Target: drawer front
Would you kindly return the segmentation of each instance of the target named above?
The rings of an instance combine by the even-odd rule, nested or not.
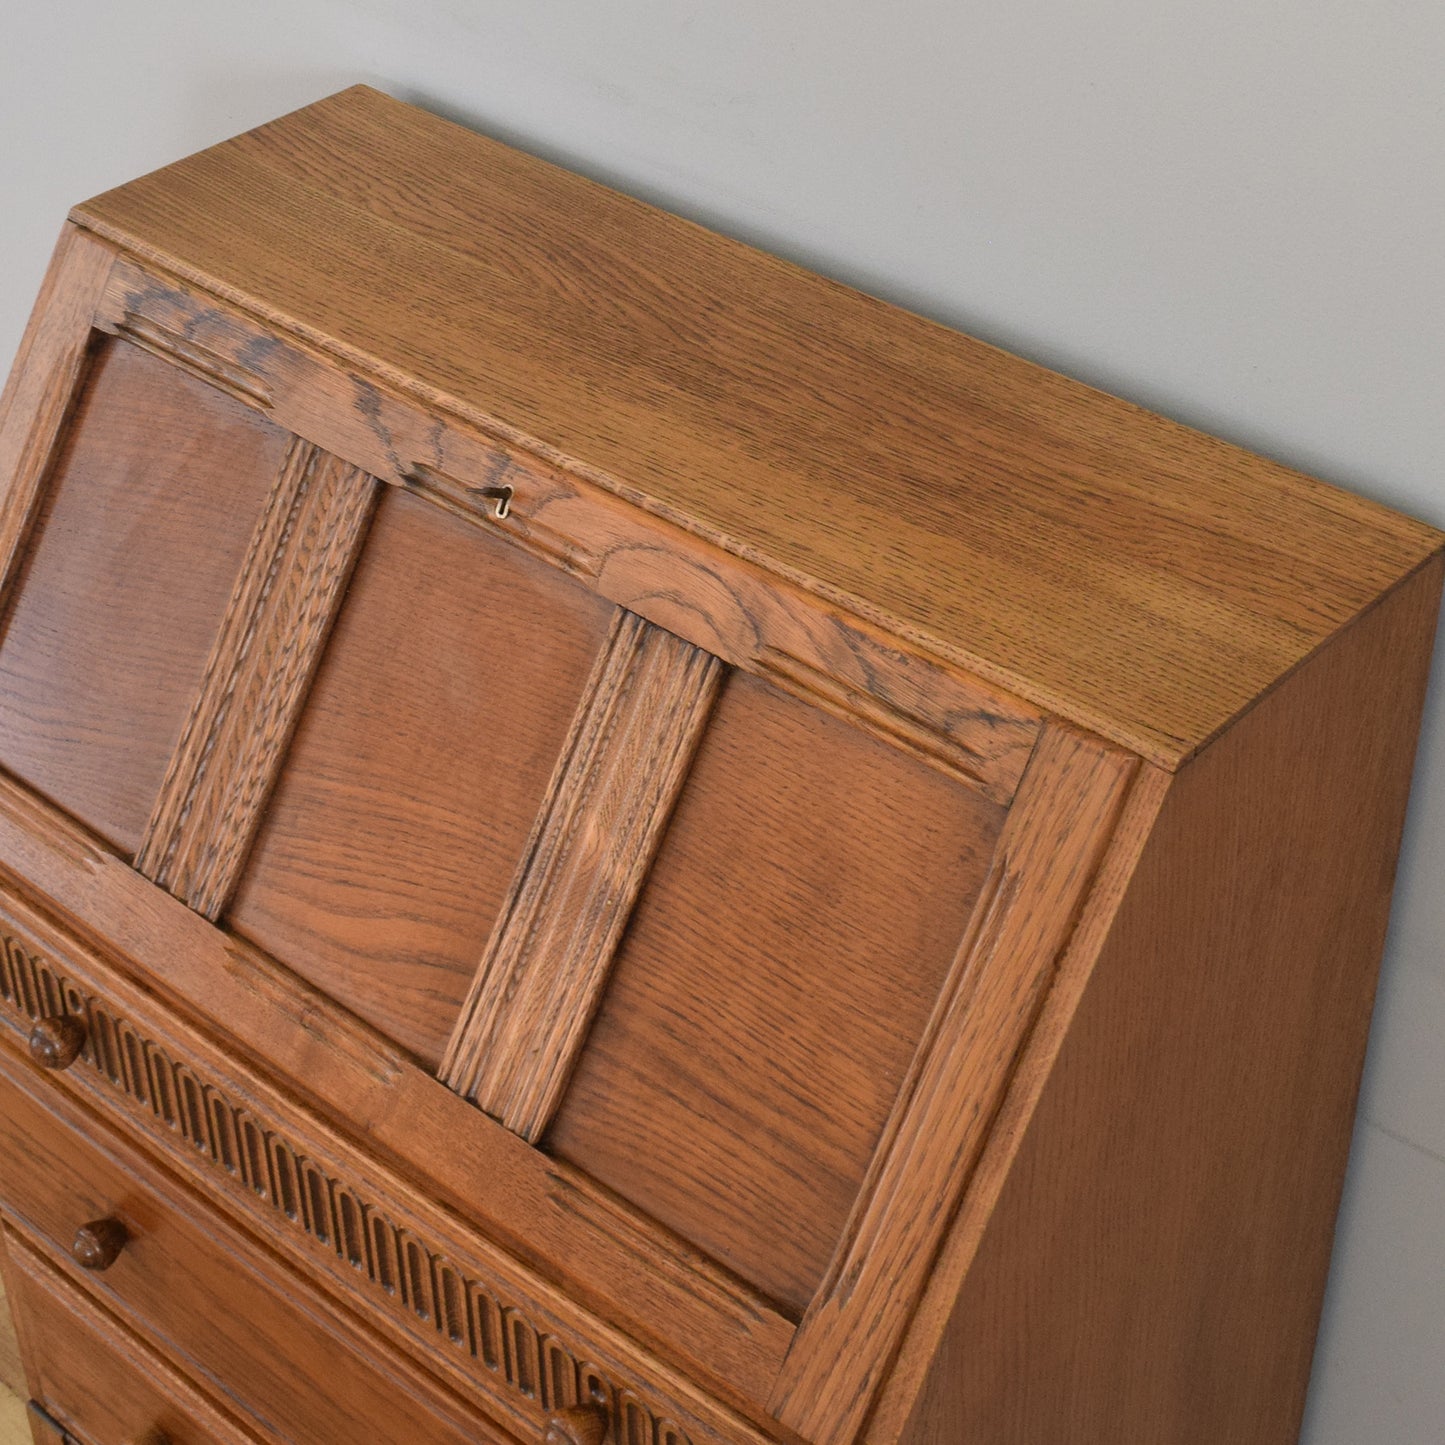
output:
[[[245,955],[202,956],[214,969],[213,1005],[231,1023],[230,1046],[222,1049],[73,938],[13,898],[0,896],[0,1036],[22,1058],[40,1037],[50,1037],[49,1073],[22,1064],[30,1089],[64,1094],[146,1149],[240,1227],[347,1305],[404,1353],[420,1358],[465,1400],[521,1440],[539,1438],[551,1417],[582,1399],[605,1400],[617,1439],[631,1445],[765,1445],[765,1434],[595,1317],[416,1187],[416,1169],[403,1181],[371,1156],[401,1134],[445,1140],[453,1177],[484,1207],[500,1202],[570,1261],[592,1264],[610,1237],[630,1245],[614,1262],[640,1304],[658,1305],[670,1261],[648,1236],[608,1236],[609,1222],[622,1216],[559,1172],[516,1169],[541,1157],[498,1126],[482,1121],[507,1152],[475,1154],[477,1112],[435,1082],[395,1069],[356,1040],[347,1054],[350,1114],[366,1122],[370,1150],[360,1150],[236,1057],[235,1040],[245,1040],[247,1009],[258,1005],[273,1049],[284,1028],[294,1028],[302,1045],[285,1070],[299,1079],[326,1078],[314,1045],[320,1019],[315,997],[279,991],[284,979],[245,967]],[[739,1374],[728,1336],[712,1335],[714,1370],[725,1379]],[[144,884],[145,896],[186,917],[181,906]],[[184,965],[186,939],[156,952]],[[707,1287],[707,1275],[680,1276],[684,1284]],[[62,1046],[69,1031],[78,1053]]]
[[[191,1384],[55,1272],[13,1235],[6,1242],[8,1291],[31,1363],[30,1391],[35,1401],[63,1430],[89,1445],[134,1445],[164,1441],[168,1445],[255,1445],[255,1439],[220,1414]]]
[[[325,1445],[352,1439],[400,1445],[506,1445],[506,1435],[458,1405],[406,1361],[382,1357],[351,1322],[149,1166],[140,1156],[4,1056],[0,1058],[0,1154],[4,1210],[12,1223],[47,1256],[252,1422],[268,1438]],[[92,1249],[91,1270],[78,1269],[71,1256],[83,1226],[114,1220],[125,1234],[112,1262],[104,1263],[106,1248]]]

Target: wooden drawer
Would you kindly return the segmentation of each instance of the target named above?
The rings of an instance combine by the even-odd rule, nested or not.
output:
[[[601,1250],[626,1242],[629,1216],[586,1190],[586,1181],[545,1160],[435,1082],[403,1068],[359,1033],[348,1038],[349,1070],[332,1084],[346,1084],[355,1116],[370,1119],[369,1146],[408,1135],[421,1147],[405,1178],[399,1178],[237,1056],[253,1029],[276,1050],[289,1029],[296,1038],[295,1076],[307,1077],[317,1035],[329,1022],[323,1004],[246,954],[196,951],[192,938],[147,930],[150,953],[167,959],[173,976],[194,965],[213,980],[211,1006],[231,1024],[224,1045],[207,1036],[65,930],[12,897],[0,902],[0,1036],[22,1057],[39,1021],[68,1015],[86,1042],[77,1054],[52,1057],[49,1073],[21,1065],[34,1090],[61,1092],[146,1149],[229,1218],[353,1310],[402,1351],[427,1362],[455,1390],[522,1440],[540,1436],[551,1416],[583,1399],[605,1400],[618,1440],[690,1445],[762,1445],[764,1434],[502,1250],[485,1234],[425,1198],[414,1184],[418,1173],[443,1158],[477,1204],[522,1219],[536,1241],[548,1242],[577,1267],[596,1267]],[[667,1259],[642,1234],[612,1267],[632,1270],[634,1295],[661,1316]],[[159,920],[194,917],[118,864],[111,874],[160,907]],[[702,1303],[715,1279],[698,1267],[677,1277]],[[715,1368],[724,1372],[737,1357],[718,1336]],[[201,924],[206,943],[220,944],[220,935]],[[447,1141],[446,1150],[424,1148],[427,1138]]]
[[[6,1240],[7,1288],[23,1338],[32,1398],[55,1422],[86,1445],[159,1445],[254,1445],[255,1439],[217,1411],[196,1388],[12,1235]]]
[[[4,1157],[3,1206],[7,1218],[35,1247],[239,1412],[269,1439],[330,1444],[348,1439],[403,1445],[505,1444],[508,1436],[458,1405],[404,1360],[383,1357],[354,1325],[99,1125],[5,1056],[0,1066],[0,1157]],[[97,1220],[118,1220],[127,1237],[114,1262],[102,1270],[79,1270],[71,1258],[72,1244],[80,1227]]]

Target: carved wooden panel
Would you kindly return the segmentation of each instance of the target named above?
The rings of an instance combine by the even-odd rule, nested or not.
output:
[[[113,1272],[81,1288],[267,1438],[331,1441],[493,1438],[492,1419],[535,1442],[550,1409],[601,1399],[609,1445],[957,1445],[973,1404],[988,1440],[1286,1439],[1297,1417],[1381,937],[1445,539],[1432,531],[358,88],[76,208],[0,415],[0,934],[0,1198],[10,1227],[61,1270],[73,1199],[153,1210]],[[90,1052],[45,1075],[18,1060],[31,1019],[58,1008],[37,1060],[57,1065],[86,1017]],[[1078,1326],[1128,1319],[1141,1390],[1120,1396],[1116,1332]],[[1160,1058],[1190,1065],[1194,1113],[1157,1088]],[[1271,1157],[1264,1188],[1230,1189],[1242,1144]],[[1320,897],[1358,918],[1319,949]],[[1181,1374],[1204,1317],[1231,1325]]]
[[[125,853],[135,852],[201,678],[247,545],[289,444],[285,433],[221,392],[129,345],[113,342],[101,347],[45,487],[28,554],[15,576],[0,651],[0,761]]]
[[[226,921],[409,1050],[431,1069],[438,1066],[532,828],[614,608],[481,527],[404,493],[385,492]]]
[[[673,1416],[696,1422],[695,1440],[717,1434],[730,1445],[751,1438],[731,1416],[716,1417],[703,1393],[653,1368],[658,1353],[696,1379],[764,1400],[796,1328],[753,1290],[580,1172],[530,1146],[415,1066],[399,1048],[257,949],[219,930],[112,856],[88,848],[64,820],[0,777],[0,869],[33,878],[58,912],[50,923],[12,899],[0,911],[3,927],[35,954],[59,960],[87,994],[107,999],[171,1057],[185,1060],[254,1115],[282,1122],[295,1147],[339,1178],[365,1173],[372,1203],[517,1303],[541,1326],[585,1338],[590,1356],[618,1377],[649,1380]],[[83,1095],[88,1106],[143,1134],[170,1165],[205,1189],[223,1177],[145,1109],[131,1108],[90,1070],[72,1069],[57,1078]],[[218,1020],[209,1038],[84,948],[78,948],[65,920],[92,918],[118,966],[134,969],[140,959],[165,959],[162,997],[180,1002],[190,1016]],[[277,1221],[268,1231],[270,1245],[328,1274],[331,1287],[349,1290],[351,1268]],[[233,1181],[221,1191],[253,1221],[252,1193]],[[570,1292],[580,1270],[590,1283],[590,1306]],[[403,1347],[430,1344],[427,1328],[417,1324]],[[392,1313],[397,1330],[411,1317]]]
[[[207,665],[202,691],[172,758],[135,865],[208,917],[215,918],[230,897],[370,518],[377,485],[373,479],[296,439],[278,476]]]
[[[803,1310],[822,1277],[983,880],[1004,811],[955,778],[751,677],[735,673],[726,683],[615,964],[614,974],[546,1144],[711,1253],[790,1310]]]
[[[0,1053],[0,1146],[13,1167],[0,1182],[4,1213],[49,1260],[67,1260],[79,1218],[119,1217],[127,1236],[115,1260],[101,1270],[70,1274],[147,1344],[157,1347],[216,1398],[227,1400],[271,1440],[328,1442],[366,1439],[432,1445],[506,1445],[505,1437],[405,1356],[380,1350],[351,1314],[330,1301],[156,1169],[144,1154],[53,1091],[31,1070],[23,1070],[8,1052]]]
[[[482,964],[469,1006],[454,1036],[442,1077],[524,1138],[539,1138],[555,1110],[596,1007],[617,944],[708,717],[723,669],[717,658],[620,609],[609,643],[592,678],[534,839]]]
[[[783,576],[659,516],[622,503],[605,488],[477,422],[442,413],[359,367],[330,361],[216,299],[123,256],[111,276],[100,323],[129,335],[142,328],[174,350],[183,346],[208,373],[223,372],[265,397],[270,413],[284,425],[371,473],[465,514],[488,517],[489,525],[617,603],[746,670],[758,672],[824,707],[837,709],[966,777],[997,802],[1008,803],[1039,729],[1039,710],[829,599],[811,593],[808,578]],[[511,492],[507,517],[498,519],[493,491]]]

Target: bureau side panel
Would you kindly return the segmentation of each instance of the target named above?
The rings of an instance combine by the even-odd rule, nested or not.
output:
[[[1353,624],[1178,776],[1126,895],[1024,1138],[903,1438],[910,1445],[1149,1442],[1153,1445],[1283,1445],[1297,1438],[1331,1245],[1393,880],[1442,579],[1439,557]],[[867,1434],[876,1442],[901,1438],[884,1406]]]

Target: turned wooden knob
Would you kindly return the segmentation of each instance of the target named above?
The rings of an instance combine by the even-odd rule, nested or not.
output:
[[[45,1017],[35,1023],[28,1037],[29,1052],[34,1062],[44,1069],[63,1070],[74,1062],[84,1048],[87,1037],[87,1028],[83,1019],[70,1013]]]
[[[93,1221],[80,1227],[71,1246],[71,1253],[76,1263],[87,1270],[102,1271],[110,1267],[119,1255],[129,1237],[126,1228],[119,1220],[112,1217]]]
[[[549,1416],[543,1438],[543,1445],[603,1445],[608,1433],[609,1419],[608,1413],[601,1405],[593,1403],[581,1405],[558,1411]]]

